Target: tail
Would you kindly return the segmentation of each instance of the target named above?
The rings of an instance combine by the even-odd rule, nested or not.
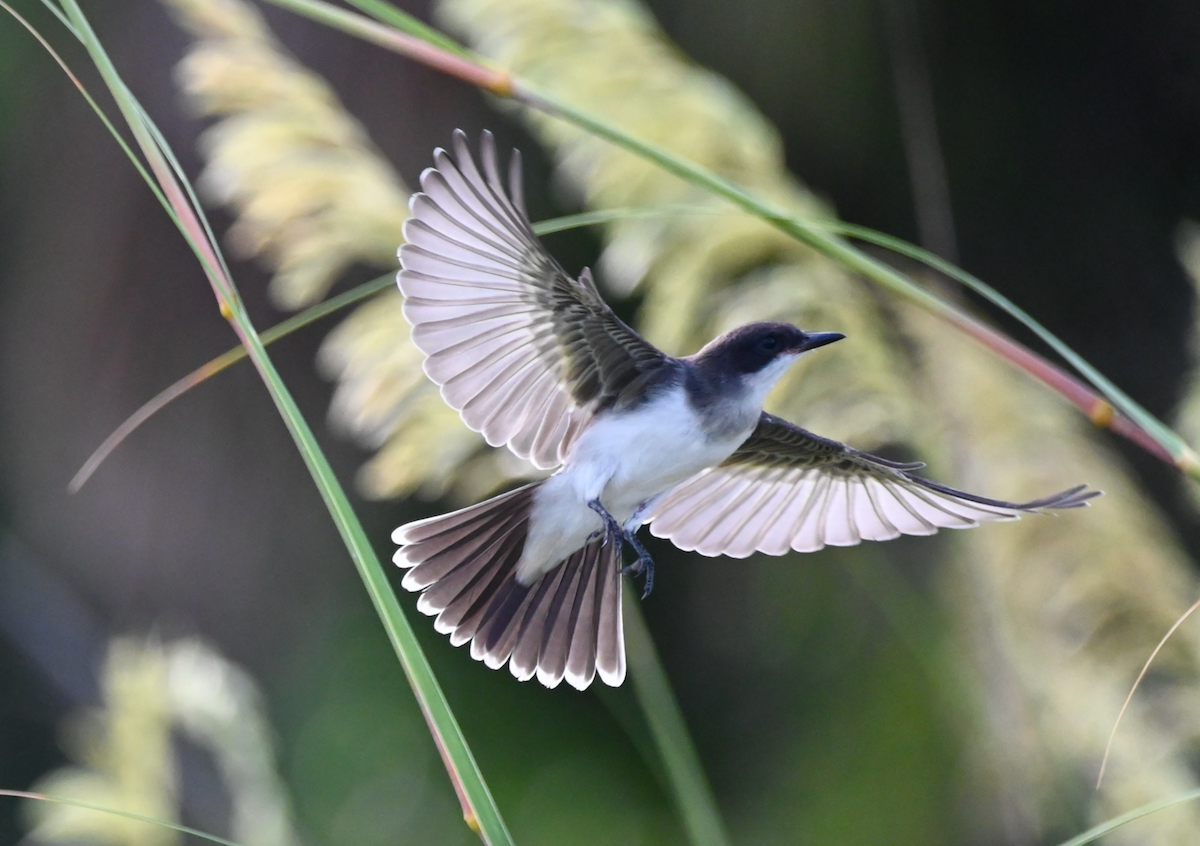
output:
[[[418,611],[436,616],[435,629],[448,635],[455,647],[471,641],[470,655],[495,670],[508,662],[511,673],[522,682],[536,675],[541,683],[553,689],[564,679],[579,691],[587,688],[597,673],[607,685],[618,686],[624,680],[626,669],[622,627],[620,563],[615,546],[601,537],[571,554],[567,559],[529,585],[519,583],[515,574],[525,542],[533,495],[540,482],[519,488],[468,508],[401,526],[391,536],[401,546],[392,560],[408,571],[401,585],[408,590],[423,591],[417,603]]]

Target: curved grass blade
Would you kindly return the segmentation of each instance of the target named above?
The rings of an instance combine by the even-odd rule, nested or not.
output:
[[[200,838],[224,846],[241,846],[236,842],[183,825],[146,816],[131,812],[97,805],[91,803],[63,797],[58,797],[32,792],[4,789],[0,789],[0,796],[2,796],[55,803],[118,816],[137,821],[155,825]]]
[[[1131,702],[1133,697],[1157,655],[1174,633],[1196,610],[1200,609],[1200,598],[1177,619],[1163,636],[1148,657],[1135,680],[1120,710],[1110,733],[1101,762],[1096,783],[1096,790],[1100,789],[1106,770],[1108,760],[1119,725]]]
[[[1192,472],[1190,466],[1197,459],[1189,446],[1172,431],[1147,413],[1070,347],[1012,301],[973,275],[913,244],[871,229],[834,220],[812,219],[804,222],[808,225],[871,243],[920,262],[968,287],[1026,326],[1063,358],[1094,386],[1093,390],[1063,370],[1007,336],[977,321],[969,331],[982,343],[1068,399],[1096,425],[1114,431],[1167,463]],[[598,225],[629,219],[666,217],[689,214],[741,214],[745,212],[684,205],[666,205],[653,207],[604,209],[556,218],[540,224],[539,235],[581,226]],[[1162,439],[1176,441],[1174,453],[1161,444]],[[1125,413],[1134,409],[1141,409],[1140,422]],[[1113,397],[1123,410],[1118,411],[1105,396]],[[1159,428],[1157,438],[1143,424]]]
[[[1192,449],[1172,430],[1144,409],[1070,347],[1019,306],[982,280],[934,254],[908,242],[865,227],[833,221],[809,221],[814,228],[823,228],[880,246],[918,261],[964,285],[1022,323],[1067,362],[1102,395],[1167,451],[1169,457],[1184,470],[1191,472],[1191,466],[1200,461]],[[1095,408],[1082,410],[1099,425],[1105,425],[1112,409]]]
[[[845,242],[819,220],[802,219],[775,208],[734,183],[655,146],[628,135],[544,91],[533,89],[527,82],[513,80],[514,98],[546,113],[559,116],[657,164],[672,173],[723,198],[899,296],[938,316],[994,349],[1006,347],[1016,353],[1022,348],[1002,333],[991,328],[921,286],[906,275]],[[1121,410],[1169,454],[1175,466],[1200,479],[1200,457],[1177,435],[1123,392],[1039,324],[1043,339],[1095,384],[1112,405]],[[1023,319],[1033,320],[1002,295],[972,277],[989,298]],[[939,270],[954,268],[953,278],[969,275],[935,256],[896,239],[890,239],[906,253],[909,249],[926,255]],[[863,234],[871,231],[858,229]]]
[[[116,428],[92,453],[68,483],[68,492],[76,494],[118,446],[143,424],[174,400],[247,356],[245,348],[239,345],[212,359],[161,391],[140,407]],[[389,273],[309,308],[262,332],[260,336],[265,346],[279,339],[332,313],[361,301],[394,284],[394,273]],[[537,234],[546,234],[607,221],[603,220],[587,220],[588,215],[573,215],[535,223],[532,227]]]
[[[1200,789],[1177,796],[1149,803],[1099,824],[1075,837],[1061,843],[1057,846],[1084,846],[1132,822],[1157,812],[1173,806],[1200,799]]]
[[[222,311],[244,346],[264,382],[319,491],[357,567],[411,685],[459,797],[467,824],[490,844],[512,844],[512,840],[453,713],[399,605],[364,530],[311,431],[271,361],[242,304],[232,279],[225,271],[216,243],[205,236],[210,230],[200,208],[189,204],[193,192],[182,190],[159,145],[162,138],[115,69],[76,0],[63,0],[64,10],[120,108],[158,184],[150,187],[171,206],[171,217],[203,265]],[[138,171],[149,181],[144,169]]]
[[[85,462],[68,484],[69,493],[77,493],[109,455],[134,431],[173,400],[234,364],[246,358],[248,354],[244,346],[237,346],[214,358],[166,388],[138,409],[110,434]],[[262,332],[260,336],[264,345],[268,345],[303,327],[339,310],[361,301],[394,284],[394,274],[389,273],[316,305]]]

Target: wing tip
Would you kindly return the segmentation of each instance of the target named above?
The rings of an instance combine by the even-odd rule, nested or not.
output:
[[[1085,507],[1090,507],[1092,500],[1105,494],[1103,490],[1092,489],[1086,484],[1080,484],[1050,496],[1017,505],[1019,510],[1035,513],[1051,510],[1061,510]]]
[[[1062,510],[1089,506],[1092,499],[1103,495],[1103,491],[1091,489],[1087,484],[1077,485],[1049,496],[1025,502],[1015,502],[993,499],[958,490],[923,477],[904,473],[907,480],[935,493],[962,500],[967,503],[1025,513],[1040,513],[1051,510]],[[999,520],[1004,518],[994,516],[993,520]],[[1008,517],[1013,520],[1020,514]]]

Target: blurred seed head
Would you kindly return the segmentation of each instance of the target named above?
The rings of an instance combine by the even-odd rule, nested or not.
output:
[[[1067,810],[1080,799],[1069,785],[1094,783],[1109,732],[1135,677],[1158,640],[1200,592],[1200,587],[1172,533],[1110,452],[1101,447],[1083,419],[1062,400],[928,315],[905,308],[906,326],[927,357],[928,404],[949,424],[944,433],[963,485],[1013,499],[1035,497],[1084,479],[1106,493],[1093,507],[1059,515],[1031,515],[1014,524],[987,526],[953,536],[961,552],[947,578],[948,597],[974,654],[983,712],[990,731],[980,751],[1012,813],[1024,815],[1026,834],[1073,822]],[[1140,688],[1117,734],[1102,791],[1089,801],[1095,822],[1148,802],[1197,788],[1197,777],[1190,760],[1200,736],[1200,629],[1185,624],[1155,661],[1152,683]],[[1200,829],[1200,810],[1190,806],[1169,814],[1155,815],[1107,837],[1117,843],[1192,843]]]
[[[409,192],[325,82],[295,61],[273,38],[255,9],[237,0],[213,3],[196,0],[163,0],[198,40],[177,69],[178,82],[198,114],[221,119],[205,132],[200,143],[208,162],[199,185],[208,198],[236,209],[239,216],[228,237],[240,255],[263,257],[275,271],[270,294],[282,308],[297,309],[319,300],[345,269],[355,262],[394,267]]]
[[[240,843],[261,846],[298,846],[300,840],[295,829],[288,792],[275,767],[274,733],[267,719],[265,703],[255,680],[242,668],[226,659],[211,646],[197,639],[184,639],[165,645],[166,689],[174,727],[211,755],[228,790],[232,806],[230,824],[231,838]]]
[[[41,778],[32,791],[126,811],[166,822],[176,822],[176,772],[170,737],[170,706],[166,687],[167,669],[161,650],[155,643],[145,647],[133,641],[118,639],[111,644],[102,676],[103,706],[98,710],[79,713],[67,723],[65,741],[68,753],[79,765],[63,768]],[[170,846],[181,841],[176,831],[124,817],[61,804],[30,801],[24,806],[36,840],[48,843],[98,842],[120,846]]]
[[[201,146],[208,163],[200,182],[207,196],[239,213],[228,237],[242,255],[262,257],[275,271],[270,293],[281,308],[296,309],[320,300],[343,271],[356,262],[394,269],[410,193],[321,77],[301,66],[279,46],[256,11],[240,0],[165,0],[197,40],[177,71],[181,87],[198,113],[219,118],[202,136]],[[336,429],[379,453],[359,473],[360,490],[377,499],[417,492],[436,497],[452,487],[461,462],[488,449],[442,402],[421,372],[421,353],[410,343],[397,292],[386,292],[361,307],[325,340],[319,359],[320,370],[338,384],[329,415]],[[493,474],[488,478],[495,485],[512,474]]]
[[[176,822],[180,816],[176,794],[177,766],[171,736],[176,729],[211,755],[227,789],[232,807],[230,829],[233,840],[258,846],[294,846],[298,843],[287,795],[275,768],[272,735],[257,686],[248,674],[199,640],[183,640],[165,645],[153,639],[116,638],[111,643],[102,678],[103,702],[98,710],[84,712],[69,720],[67,736],[68,752],[78,763],[46,775],[33,787],[34,791],[130,812],[165,822]],[[50,843],[102,842],[122,846],[169,846],[182,840],[178,832],[163,826],[66,805],[31,801],[26,806],[36,841]]]

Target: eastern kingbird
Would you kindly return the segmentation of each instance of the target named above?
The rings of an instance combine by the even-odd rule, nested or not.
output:
[[[471,656],[496,669],[507,663],[515,678],[586,689],[597,673],[607,685],[619,685],[625,676],[620,573],[644,574],[646,595],[652,587],[653,562],[634,534],[646,522],[655,535],[707,556],[807,551],[978,525],[980,521],[1012,520],[1024,512],[1080,507],[1099,493],[1080,486],[1037,501],[1014,503],[979,497],[913,475],[923,464],[890,462],[818,436],[761,410],[769,389],[802,354],[845,337],[837,333],[808,333],[786,323],[754,323],[732,330],[688,357],[674,358],[655,348],[619,319],[602,299],[588,270],[572,280],[534,235],[523,202],[519,152],[513,151],[506,193],[491,133],[483,133],[481,174],[460,130],[453,137],[454,156],[439,148],[412,201],[397,277],[414,342],[425,355],[424,370],[471,429],[554,475],[453,513],[405,524],[392,534],[405,589],[422,592],[417,605],[456,646],[470,641]],[[637,562],[622,570],[623,543],[637,553]]]

